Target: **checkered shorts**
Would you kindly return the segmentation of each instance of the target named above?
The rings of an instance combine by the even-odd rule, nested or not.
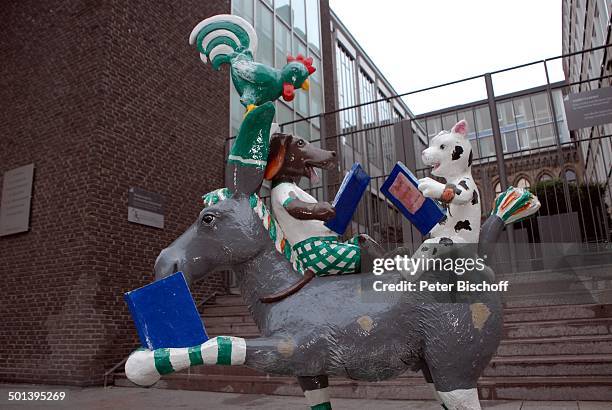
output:
[[[356,237],[346,242],[340,242],[337,237],[313,237],[295,244],[293,248],[304,269],[311,269],[318,276],[322,276],[336,274],[346,274],[356,272],[360,264],[360,251]]]

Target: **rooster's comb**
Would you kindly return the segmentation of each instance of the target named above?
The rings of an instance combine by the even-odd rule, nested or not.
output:
[[[300,62],[307,68],[309,75],[315,72],[316,68],[311,65],[313,61],[312,57],[305,58],[302,54],[298,54],[296,58],[291,55],[287,55],[287,63],[291,62],[296,61]]]

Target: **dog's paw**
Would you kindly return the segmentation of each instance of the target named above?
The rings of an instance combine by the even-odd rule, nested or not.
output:
[[[334,207],[328,202],[320,202],[315,205],[314,212],[318,219],[324,221],[330,220],[336,216],[336,212]]]
[[[422,192],[424,196],[431,198],[439,199],[441,197],[445,187],[445,185],[439,182],[438,182],[431,178],[426,177],[419,180],[418,189]]]

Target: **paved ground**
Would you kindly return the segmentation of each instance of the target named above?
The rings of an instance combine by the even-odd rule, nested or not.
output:
[[[58,386],[21,385],[0,384],[0,408],[4,410],[23,409],[61,409],[96,410],[100,409],[129,410],[211,409],[215,410],[248,409],[276,410],[307,409],[304,398],[205,392],[136,388],[110,387],[106,389],[101,387],[81,388]],[[508,410],[612,410],[612,403],[594,402],[543,402],[500,401],[496,402],[483,402],[484,409]],[[427,401],[337,399],[333,401],[334,410],[354,410],[358,409],[373,410],[440,410],[439,406],[433,402]],[[61,401],[8,401],[9,392],[31,392],[66,392],[66,398]]]

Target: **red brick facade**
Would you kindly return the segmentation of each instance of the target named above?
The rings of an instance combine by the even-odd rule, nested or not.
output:
[[[86,385],[102,382],[103,374],[137,345],[137,337],[122,296],[124,292],[152,281],[152,266],[159,251],[185,230],[200,210],[199,195],[223,184],[224,141],[229,132],[229,79],[227,73],[218,73],[200,63],[197,52],[187,44],[190,30],[201,18],[230,11],[230,0],[153,2],[140,0],[94,1],[47,1],[24,0],[5,2],[0,9],[0,71],[0,177],[7,170],[33,162],[35,169],[30,232],[0,238],[0,318],[0,381]],[[161,230],[127,222],[127,190],[134,186],[162,194],[165,199],[165,229]],[[196,290],[196,299],[226,285],[224,275],[213,275]]]

